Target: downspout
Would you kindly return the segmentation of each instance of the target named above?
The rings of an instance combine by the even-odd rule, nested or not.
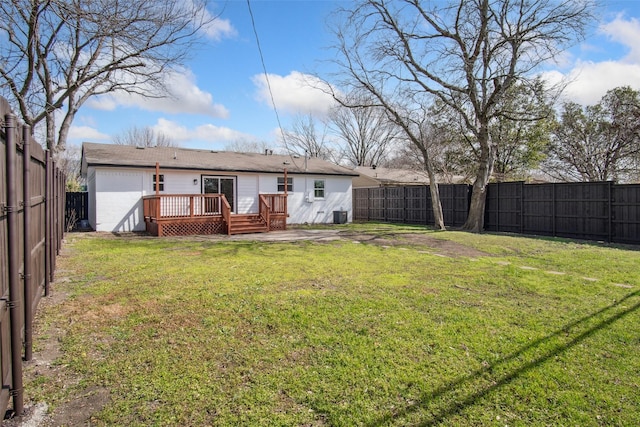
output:
[[[19,263],[18,216],[18,208],[16,187],[16,152],[15,135],[16,119],[13,114],[6,114],[5,119],[6,147],[6,172],[7,194],[7,205],[4,209],[7,213],[8,233],[8,259],[9,299],[7,303],[10,311],[11,333],[10,339],[11,345],[12,383],[11,394],[13,398],[13,404],[14,412],[20,416],[24,412],[23,391],[22,348],[22,340],[21,331],[23,319],[20,314]]]
[[[33,313],[32,266],[32,262],[31,215],[30,174],[31,153],[30,155],[30,128],[24,125],[22,138],[23,140],[23,195],[24,253],[23,259],[24,295],[24,299],[25,343],[25,361],[29,361],[32,359]]]

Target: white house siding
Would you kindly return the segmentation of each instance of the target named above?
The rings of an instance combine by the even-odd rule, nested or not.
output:
[[[96,196],[95,169],[90,169],[87,175],[87,181],[88,203],[88,220],[90,225],[92,229],[96,230]]]
[[[95,168],[95,204],[96,208],[94,230],[101,231],[123,232],[128,231],[144,231],[145,227],[142,215],[142,200],[144,184],[144,171],[132,169],[117,169]]]
[[[294,224],[315,223],[333,223],[333,211],[347,211],[347,221],[352,221],[352,194],[351,177],[329,176],[294,176],[294,192],[288,196],[288,210],[290,214],[288,223]],[[314,180],[320,179],[325,181],[325,197],[321,199],[314,197]]]
[[[352,188],[351,184],[352,176],[311,176],[292,174],[287,176],[293,177],[293,191],[288,193],[288,208],[289,216],[287,223],[291,224],[318,223],[333,223],[333,211],[347,211],[348,221],[352,221]],[[259,193],[277,193],[277,178],[284,175],[265,174],[260,176],[259,183]],[[314,198],[314,182],[317,178],[325,181],[325,199]]]

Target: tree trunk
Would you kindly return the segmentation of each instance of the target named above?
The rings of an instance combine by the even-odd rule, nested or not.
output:
[[[46,121],[46,142],[47,148],[53,155],[56,151],[57,147],[56,148],[55,115],[53,111],[46,115],[45,123]]]
[[[461,229],[477,233],[483,232],[484,227],[484,220],[486,196],[486,189],[494,167],[496,150],[495,146],[491,143],[488,131],[483,132],[481,131],[478,139],[481,147],[481,156],[479,160],[479,168],[472,189],[472,193],[467,220]]]
[[[430,181],[430,192],[432,203],[432,207],[434,218],[435,224],[435,228],[439,230],[447,230],[444,221],[443,214],[439,192],[438,183]]]
[[[56,146],[56,151],[65,151],[66,147],[66,143],[69,133],[71,125],[74,119],[77,108],[68,107],[69,108],[62,121],[58,134],[58,140]]]
[[[434,225],[437,230],[446,230],[443,214],[437,179],[429,156],[425,148],[423,151],[423,156],[429,179],[429,185],[432,205],[432,209],[434,217]]]

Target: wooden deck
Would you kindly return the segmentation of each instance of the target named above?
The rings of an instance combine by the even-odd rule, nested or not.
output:
[[[147,232],[157,236],[203,235],[212,234],[233,234],[267,232],[273,230],[285,230],[287,215],[287,194],[259,194],[259,211],[255,213],[241,214],[231,213],[231,207],[223,194],[163,194],[143,197],[143,213]]]

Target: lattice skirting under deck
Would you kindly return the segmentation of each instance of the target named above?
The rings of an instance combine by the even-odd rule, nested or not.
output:
[[[184,219],[177,221],[163,221],[159,223],[151,222],[146,222],[148,233],[158,236],[175,236],[198,235],[222,234],[226,232],[226,228],[221,219],[210,218],[206,221],[189,221]]]
[[[286,230],[286,216],[272,216],[270,219],[269,230]]]

